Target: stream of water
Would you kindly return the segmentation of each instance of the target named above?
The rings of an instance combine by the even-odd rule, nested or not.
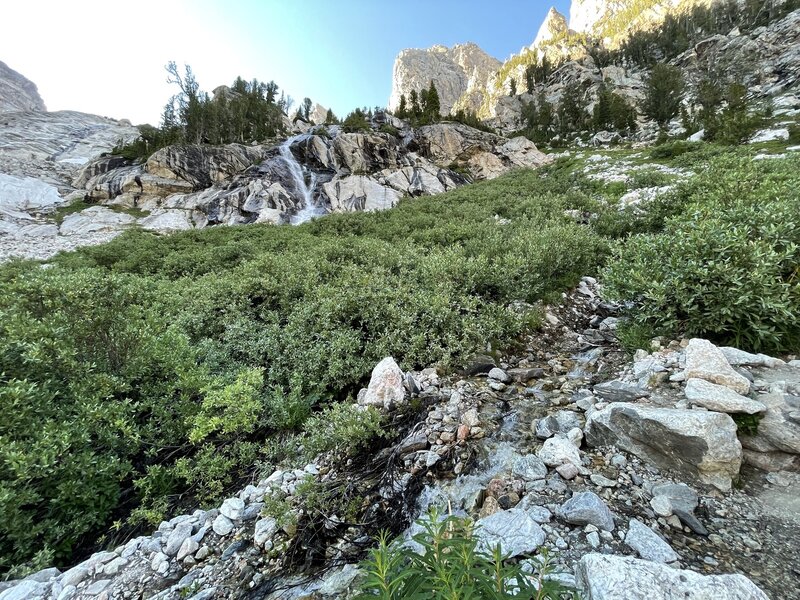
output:
[[[291,224],[296,225],[303,223],[326,213],[325,209],[316,203],[314,197],[314,192],[317,182],[317,175],[311,170],[306,171],[295,157],[291,150],[292,144],[305,136],[301,135],[287,139],[279,148],[280,156],[288,167],[288,171],[293,181],[296,192],[301,196],[302,204],[299,211],[291,217]]]

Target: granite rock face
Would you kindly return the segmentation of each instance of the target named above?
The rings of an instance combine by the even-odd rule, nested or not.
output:
[[[441,114],[446,116],[456,106],[477,111],[483,98],[482,90],[486,88],[490,78],[501,66],[501,62],[490,56],[473,43],[467,43],[448,48],[438,45],[428,49],[404,49],[395,59],[389,108],[394,111],[399,106],[400,98],[403,94],[408,98],[412,90],[420,91],[429,87],[432,80],[435,84],[440,98]]]
[[[15,111],[46,111],[45,105],[35,84],[0,60],[0,113]]]

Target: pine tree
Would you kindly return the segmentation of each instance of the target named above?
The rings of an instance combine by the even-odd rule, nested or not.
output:
[[[304,120],[309,121],[312,107],[312,100],[306,96],[303,101],[301,110]]]
[[[657,63],[653,68],[645,83],[645,97],[642,104],[642,112],[656,122],[663,130],[670,120],[679,114],[683,97],[684,79],[679,69],[664,63]]]
[[[517,82],[515,78],[511,78],[510,81],[510,89],[509,96],[512,96],[510,97],[516,96],[517,92]]]
[[[408,117],[408,111],[407,102],[405,94],[401,94],[398,108],[396,112],[396,115],[398,118],[405,119]]]
[[[439,120],[441,108],[439,94],[432,80],[427,93],[426,116],[430,122],[435,122]]]
[[[419,100],[419,96],[416,90],[412,90],[410,93],[410,116],[415,119],[419,118],[422,113]]]

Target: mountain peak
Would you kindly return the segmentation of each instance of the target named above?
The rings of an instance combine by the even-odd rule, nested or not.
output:
[[[538,32],[532,47],[538,46],[568,31],[568,25],[566,17],[558,11],[555,7],[551,7]]]
[[[45,105],[34,83],[4,63],[0,60],[0,112],[19,111],[46,111]]]

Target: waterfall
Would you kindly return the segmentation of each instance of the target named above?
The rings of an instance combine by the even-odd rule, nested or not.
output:
[[[307,182],[303,167],[294,156],[291,150],[291,145],[304,136],[300,135],[287,139],[279,148],[280,156],[286,164],[290,175],[293,180],[295,189],[302,197],[302,204],[299,211],[290,219],[292,224],[301,224],[325,213],[324,208],[317,205],[314,200],[313,193],[317,180],[316,174],[309,170],[309,179]]]

